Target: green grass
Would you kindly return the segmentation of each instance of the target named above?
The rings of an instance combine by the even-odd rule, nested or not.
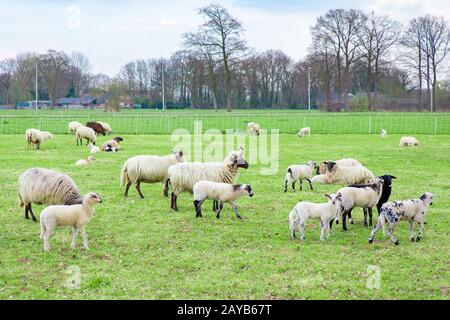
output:
[[[169,210],[170,200],[161,196],[162,184],[142,185],[146,200],[139,199],[134,188],[130,190],[130,197],[124,198],[118,179],[121,166],[128,157],[138,154],[167,154],[173,146],[166,135],[124,135],[123,149],[120,153],[98,155],[96,163],[89,168],[75,168],[74,161],[88,156],[85,147],[76,147],[73,136],[57,135],[54,140],[45,142],[40,151],[27,149],[22,134],[3,136],[0,142],[0,188],[0,299],[291,299],[448,299],[449,282],[450,135],[416,135],[421,144],[418,148],[398,148],[399,135],[391,135],[387,141],[381,141],[377,135],[317,135],[301,140],[294,135],[280,135],[280,172],[271,176],[261,176],[258,171],[263,165],[254,165],[240,173],[239,182],[253,184],[254,198],[242,198],[238,202],[244,222],[238,221],[227,206],[218,221],[211,210],[211,203],[204,203],[203,219],[195,219],[191,195],[183,194],[179,197],[179,213]],[[424,191],[432,191],[436,198],[430,210],[422,241],[416,244],[409,241],[407,223],[401,223],[395,233],[401,244],[397,248],[379,232],[373,245],[366,244],[371,230],[362,226],[362,209],[354,210],[355,224],[345,234],[339,225],[333,227],[330,241],[319,242],[320,229],[318,220],[308,220],[305,242],[289,240],[287,214],[299,200],[325,202],[324,193],[336,191],[339,186],[319,186],[312,192],[283,193],[284,170],[290,164],[353,156],[377,174],[391,173],[399,178],[394,183],[391,199],[417,198]],[[71,228],[59,228],[51,238],[52,251],[45,253],[39,235],[39,224],[23,219],[23,210],[17,207],[17,179],[21,172],[34,166],[57,169],[70,175],[83,193],[95,190],[104,198],[87,229],[91,250],[84,251],[79,238],[76,251],[70,250]],[[366,289],[368,264],[381,267],[382,282],[379,290]],[[81,269],[81,285],[79,289],[64,288],[68,267],[74,265]],[[35,214],[44,208],[34,205]]]

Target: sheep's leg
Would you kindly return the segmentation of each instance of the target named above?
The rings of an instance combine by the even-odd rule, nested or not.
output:
[[[132,184],[131,182],[128,182],[126,186],[125,192],[124,196],[127,197],[128,195],[129,189]]]
[[[414,223],[413,221],[409,221],[409,227],[410,235],[410,239],[411,241],[415,241],[414,230]]]
[[[375,233],[378,231],[381,226],[381,222],[380,220],[384,217],[380,217],[378,222],[372,230],[369,238],[368,242],[371,243],[373,242]]]
[[[37,222],[37,220],[32,210],[31,203],[29,203],[28,206],[28,210],[30,213],[33,221]]]
[[[239,215],[236,204],[234,203],[230,203],[231,206],[234,211],[237,218],[241,220],[242,220],[242,217]],[[221,201],[221,205],[223,208],[223,204]]]
[[[201,204],[202,206],[203,201],[195,200],[194,203],[194,205],[196,213],[196,217],[202,217],[201,208]]]
[[[372,227],[373,223],[373,210],[372,208],[368,208],[369,218],[369,226]]]
[[[291,223],[290,227],[291,231],[291,236],[292,240],[296,239],[296,231],[298,224],[296,220],[295,221]]]
[[[292,192],[295,192],[295,187],[296,181],[292,182]]]
[[[352,212],[353,208],[348,212],[348,216],[350,223],[350,224],[354,224],[352,216]]]
[[[86,250],[90,250],[89,249],[87,238],[85,227],[84,225],[82,228],[81,226],[81,231],[83,242],[84,247]]]
[[[220,203],[217,203],[217,208],[216,212],[215,210],[217,219],[221,218],[220,217],[220,214],[223,208],[223,203],[221,200]]]
[[[174,191],[173,193],[172,191],[171,196],[171,209],[176,210],[174,211],[178,211],[177,204],[177,196]]]
[[[24,209],[25,207],[25,214],[24,215],[25,219],[29,219],[28,208],[28,204],[25,204]]]
[[[300,222],[300,240],[305,240],[304,233],[305,221],[301,221],[303,222]]]
[[[305,179],[308,181],[310,188],[310,190],[314,190],[310,179]]]
[[[212,210],[215,212],[217,212],[217,211],[219,207],[218,202],[215,200],[213,200],[213,206]]]
[[[330,228],[331,230],[333,220],[332,220],[328,223],[326,223],[326,239],[328,240],[330,237]]]
[[[141,198],[144,199],[144,197],[141,191],[140,186],[140,181],[137,181],[136,186],[136,188]]]
[[[424,226],[424,222],[422,220],[420,223],[420,227],[418,235],[416,239],[417,242],[421,240]]]
[[[49,229],[47,229],[43,237],[44,241],[44,249],[45,251],[49,251],[50,250],[49,239],[50,233],[51,233]]]
[[[396,224],[394,223],[392,224],[390,224],[390,226],[388,230],[388,233],[392,242],[396,245],[400,244],[399,243],[397,239],[396,239],[394,235],[394,231]]]
[[[333,224],[334,220],[335,219],[331,219],[329,222],[329,229],[332,229]]]
[[[320,240],[322,241],[324,240],[323,236],[324,238],[324,232],[326,227],[325,226],[326,223],[324,221],[320,220],[321,228]]]
[[[302,191],[303,180],[301,178],[300,181],[300,191]]]
[[[347,214],[348,214],[347,211],[344,211],[343,215],[342,216],[342,222],[343,230],[345,231],[349,230],[347,228],[346,222]]]
[[[367,210],[368,212],[367,208],[363,208],[364,220],[364,227],[367,227],[368,226],[367,219],[367,212],[368,214]]]
[[[75,224],[73,227],[73,235],[71,244],[71,248],[72,250],[75,249],[76,244],[76,240],[78,236],[78,228]]]
[[[288,187],[289,179],[285,179],[284,193],[285,192],[286,194]]]
[[[168,197],[168,193],[169,187],[170,179],[166,179],[163,192],[164,197]]]

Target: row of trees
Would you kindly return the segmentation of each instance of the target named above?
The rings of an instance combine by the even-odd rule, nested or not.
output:
[[[100,94],[108,97],[110,108],[117,109],[119,101],[158,107],[163,103],[162,90],[164,78],[164,99],[169,107],[221,108],[226,107],[228,111],[234,108],[295,108],[307,106],[308,100],[308,79],[310,78],[312,102],[320,104],[321,109],[334,110],[345,108],[372,110],[406,104],[420,110],[424,108],[432,109],[449,107],[450,85],[442,79],[448,62],[447,56],[450,49],[450,30],[448,22],[443,18],[428,15],[411,20],[407,28],[389,17],[352,9],[348,10],[341,9],[331,10],[319,17],[311,28],[312,44],[306,59],[295,61],[280,50],[255,52],[247,47],[242,24],[220,5],[211,5],[198,10],[204,21],[196,32],[183,34],[183,46],[168,59],[153,59],[132,61],[124,65],[116,77],[110,78],[104,75],[91,75],[88,59],[78,52],[68,55],[63,52],[50,51],[42,55],[26,54],[0,62],[0,104],[34,99],[34,70],[37,62],[40,87],[40,98],[46,97],[53,102],[60,96],[78,96],[82,93]]]

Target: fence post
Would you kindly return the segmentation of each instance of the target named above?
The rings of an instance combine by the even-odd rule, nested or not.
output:
[[[369,114],[369,134],[371,134],[371,117]]]
[[[3,127],[4,119],[2,116],[1,121],[0,134],[3,134]]]
[[[435,117],[435,124],[434,133],[436,136],[437,133],[437,129],[438,119],[439,118]]]

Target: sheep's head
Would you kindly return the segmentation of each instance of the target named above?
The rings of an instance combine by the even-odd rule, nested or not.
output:
[[[249,196],[249,197],[253,197],[253,191],[251,185],[248,184],[244,184],[240,186],[241,190],[245,190]]]
[[[97,193],[91,192],[87,194],[86,194],[83,200],[83,205],[87,205],[89,204],[91,205],[97,203],[102,203],[102,199]]]
[[[327,161],[325,162],[324,162],[326,166],[326,168],[328,171],[332,171],[336,166],[336,162],[332,161]]]
[[[173,155],[174,155],[177,162],[177,163],[184,162],[184,153],[181,149],[180,151],[172,151]]]
[[[308,164],[306,165],[314,169],[317,169],[317,165],[315,161],[314,160],[310,160],[312,161],[309,161],[305,164]]]
[[[425,192],[427,193],[422,194],[420,198],[420,200],[421,200],[427,205],[431,205],[433,204],[432,200],[433,202],[433,194],[429,192]]]
[[[244,158],[241,152],[239,151],[232,151],[226,159],[225,161],[239,168],[241,168],[248,169],[249,165],[247,161]]]
[[[112,140],[114,140],[119,143],[124,140],[122,137],[116,137]]]
[[[397,179],[396,177],[388,174],[386,174],[384,175],[377,178],[379,178],[383,179],[384,183],[383,185],[385,186],[392,187],[392,181],[393,179]]]
[[[87,159],[87,161],[91,163],[91,162],[95,161],[95,158],[93,156],[89,156]]]
[[[332,203],[334,205],[341,201],[342,195],[343,194],[340,193],[336,194],[325,194],[325,196],[328,200],[328,202]]]
[[[325,174],[326,172],[326,164],[327,163],[323,162],[321,163],[317,166],[316,167],[316,173],[317,175],[321,174]]]

